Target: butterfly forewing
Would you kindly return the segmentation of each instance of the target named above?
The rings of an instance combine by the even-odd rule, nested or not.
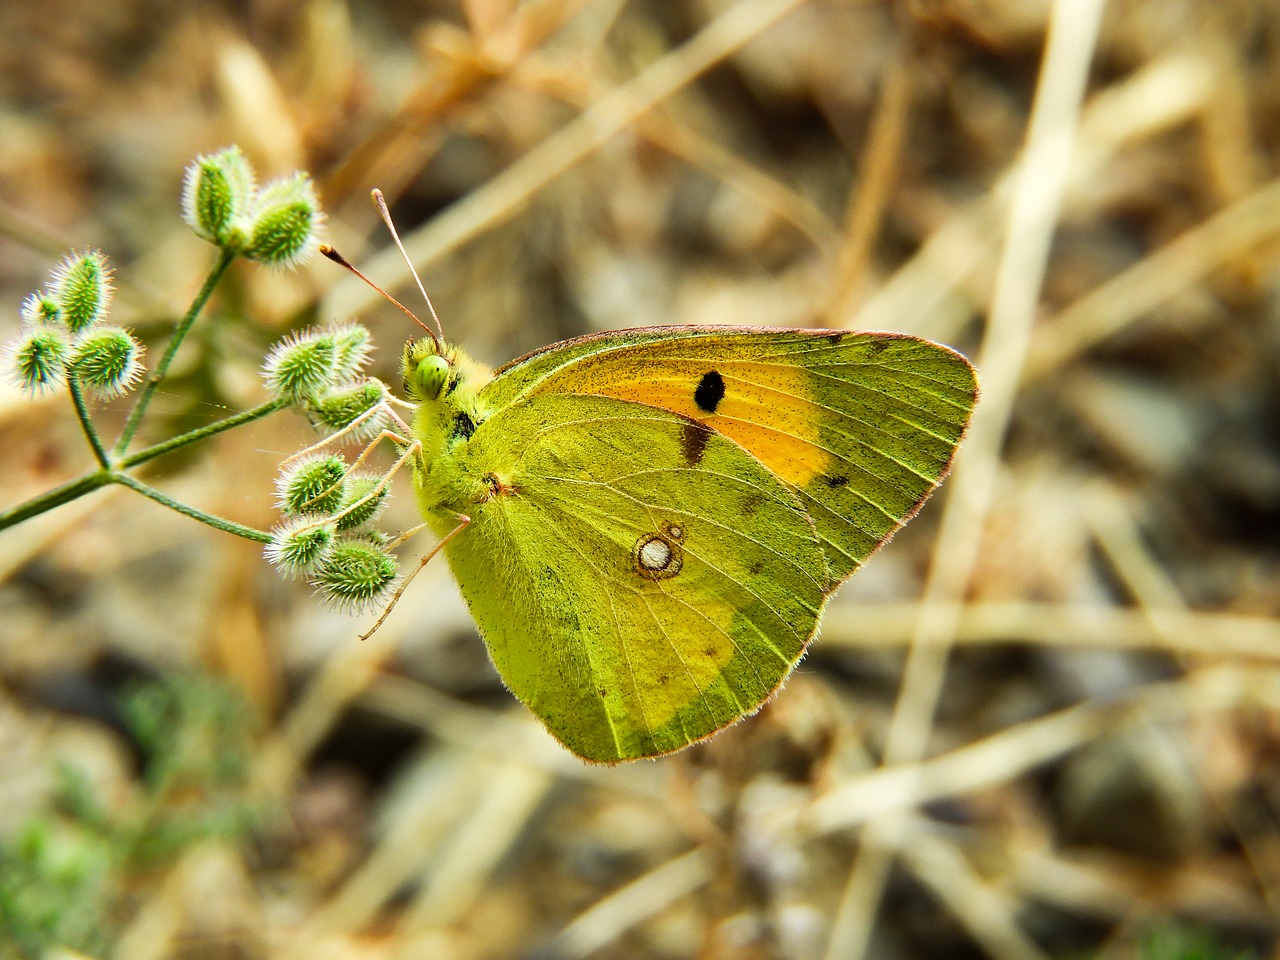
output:
[[[938,344],[902,335],[829,331],[669,327],[617,332],[581,338],[532,355],[501,369],[480,397],[497,409],[524,397],[563,393],[606,396],[659,407],[696,420],[745,449],[794,492],[814,522],[828,563],[828,591],[850,574],[915,513],[946,472],[976,400],[976,379],[966,359]],[[680,452],[685,467],[698,467],[706,453],[701,434],[688,434]]]
[[[504,682],[568,748],[590,760],[610,762],[677,750],[756,710],[792,669],[816,627],[830,575],[812,522],[796,493],[736,443],[678,414],[656,407],[599,396],[551,393],[510,404],[485,421],[455,456],[459,476],[486,478],[487,492],[469,510],[473,524],[445,550]]]

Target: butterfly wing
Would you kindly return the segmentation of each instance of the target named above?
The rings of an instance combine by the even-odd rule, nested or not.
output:
[[[656,406],[685,416],[740,444],[793,491],[815,524],[830,571],[826,589],[833,590],[914,514],[944,476],[969,419],[977,394],[974,370],[961,355],[929,341],[894,334],[708,327],[663,327],[585,336],[532,354],[500,369],[480,393],[480,400],[494,410],[523,398],[559,393],[606,396]],[[689,431],[679,453],[685,466],[697,467],[705,456],[704,431]]]
[[[456,477],[485,478],[481,493],[456,504],[473,518],[468,530],[446,546],[447,557],[505,683],[570,750],[587,759],[607,763],[677,750],[756,710],[795,666],[816,628],[829,575],[812,523],[794,493],[737,444],[676,413],[611,398],[554,393],[534,396],[506,407],[481,424],[446,469]],[[696,464],[687,456],[691,434],[700,437]]]

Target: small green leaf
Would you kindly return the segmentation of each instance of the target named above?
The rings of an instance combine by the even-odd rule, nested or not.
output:
[[[314,253],[318,245],[316,232],[323,218],[312,182],[305,173],[297,173],[290,177],[276,181],[264,188],[256,198],[255,213],[249,234],[250,240],[244,255],[255,261],[289,267],[302,262]]]
[[[31,294],[23,303],[20,311],[23,321],[31,325],[39,326],[56,325],[61,323],[61,309],[57,301],[47,294]]]
[[[325,331],[309,330],[291,335],[274,346],[266,359],[263,369],[267,387],[274,394],[295,402],[304,400],[333,386],[337,381],[336,371],[337,345],[333,336]]]
[[[340,379],[347,380],[354,378],[363,368],[367,362],[372,349],[372,340],[370,332],[364,326],[354,323],[347,323],[330,328],[337,347],[336,371]]]
[[[312,517],[303,516],[293,518],[273,531],[273,540],[264,548],[264,555],[269,562],[278,568],[283,575],[293,577],[312,573],[318,564],[324,562],[334,546],[336,531],[335,523]]]
[[[349,478],[346,487],[346,493],[337,516],[337,526],[339,531],[347,531],[356,529],[375,520],[381,512],[385,504],[388,488],[381,477],[366,475],[357,475]]]
[[[366,439],[377,435],[387,423],[386,411],[377,409],[384,403],[387,393],[385,385],[376,380],[369,380],[336,388],[312,400],[311,409],[320,423],[333,430],[344,430],[361,418],[366,417],[353,432],[354,439]]]

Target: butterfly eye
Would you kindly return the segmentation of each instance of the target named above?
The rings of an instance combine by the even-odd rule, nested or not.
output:
[[[416,386],[424,400],[433,400],[438,398],[448,379],[450,365],[444,357],[437,355],[433,355],[425,358],[418,364],[415,373]]]

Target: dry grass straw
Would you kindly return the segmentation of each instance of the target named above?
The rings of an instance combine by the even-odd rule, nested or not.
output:
[[[1051,240],[1068,177],[1079,112],[1105,2],[1061,0],[1052,7],[1045,54],[1030,121],[1026,147],[1016,179],[989,318],[977,364],[982,373],[983,396],[952,483],[882,760],[888,768],[918,762],[926,751],[947,667],[949,644],[959,618],[959,608],[973,572],[987,515],[994,502],[997,472],[1028,347]],[[891,848],[900,845],[907,821],[887,816],[866,827],[825,955],[856,960],[865,954],[892,861]],[[1015,942],[1013,918],[1002,913],[1003,922],[982,939],[997,942],[1004,957]]]

